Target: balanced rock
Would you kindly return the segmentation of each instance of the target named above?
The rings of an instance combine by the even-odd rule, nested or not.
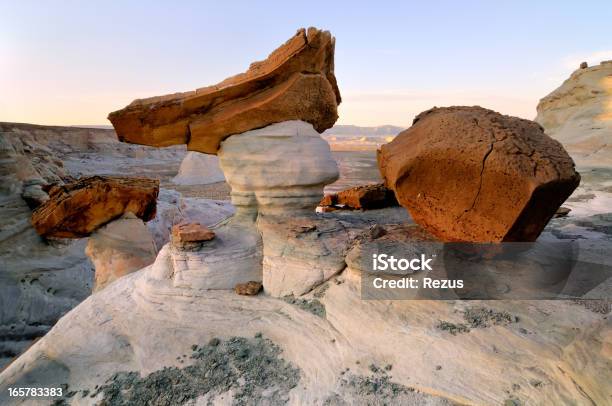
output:
[[[312,124],[319,133],[333,126],[337,118],[337,105],[342,102],[334,73],[334,39],[328,31],[322,31],[312,27],[307,30],[301,29],[283,45],[270,54],[266,60],[251,64],[247,72],[231,77],[218,84],[188,92],[136,100],[123,109],[112,113],[108,117],[121,141],[160,147],[177,144],[187,144],[189,150],[216,154],[221,141],[229,136],[284,121],[293,120],[302,120]]]
[[[612,142],[610,142],[612,131],[612,68],[612,61],[605,61],[598,65],[577,69],[562,85],[540,100],[537,107],[537,116],[535,120],[543,127],[547,135],[561,142],[575,161],[578,166],[612,167]]]
[[[141,219],[137,218],[134,214],[128,212],[121,217],[107,224],[94,232],[89,239],[85,252],[95,267],[95,280],[94,291],[100,290],[117,279],[151,264],[155,261],[157,252],[152,234]]]
[[[579,184],[580,176],[575,170],[574,163],[560,143],[545,135],[540,126],[531,121],[503,115],[480,107],[432,108],[418,115],[410,128],[400,134],[391,142],[382,146],[378,153],[379,168],[387,186],[394,190],[399,202],[408,209],[414,220],[435,236],[446,241],[492,242],[511,241],[534,241],[560,206]]]
[[[49,199],[37,208],[32,215],[32,223],[38,234],[46,237],[67,238],[78,238],[85,237],[101,226],[119,217],[129,211],[142,220],[147,221],[155,217],[156,209],[156,201],[159,191],[159,181],[145,178],[110,177],[106,176],[91,176],[72,183],[52,188],[49,194]]]
[[[398,204],[393,191],[384,186],[384,184],[376,184],[372,185],[366,185],[354,187],[334,194],[327,195],[320,201],[319,205],[323,207],[330,206],[341,206],[353,209],[361,209],[366,210],[397,206]]]

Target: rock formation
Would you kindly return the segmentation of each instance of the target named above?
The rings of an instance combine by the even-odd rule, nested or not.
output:
[[[225,181],[223,173],[219,166],[218,157],[193,151],[187,153],[180,166],[178,174],[172,179],[173,183],[181,185],[194,185],[207,184]]]
[[[338,170],[328,145],[310,124],[298,120],[270,125],[264,128],[231,136],[223,142],[218,154],[221,167],[232,189],[231,198],[236,210],[234,217],[212,228],[216,237],[195,250],[173,244],[159,255],[154,266],[154,278],[161,280],[171,278],[173,288],[190,289],[194,291],[214,289],[234,289],[236,284],[263,281],[266,292],[276,296],[305,293],[344,268],[343,249],[330,250],[329,246],[339,246],[348,241],[343,226],[333,221],[324,221],[315,217],[315,208],[323,195],[323,187],[337,179]],[[307,222],[313,226],[312,237],[301,240],[307,235],[293,232],[296,222]],[[326,231],[316,230],[317,225]]]
[[[101,290],[116,279],[143,268],[154,262],[157,252],[152,234],[141,219],[137,218],[133,213],[127,212],[121,217],[107,224],[94,232],[88,240],[86,254],[95,267],[95,283],[93,291]]]
[[[233,136],[224,141],[219,152],[220,165],[232,189],[231,196],[239,214],[243,212],[273,214],[304,212],[312,213],[323,195],[323,186],[332,183],[338,178],[338,170],[328,145],[309,124],[298,120],[276,124],[260,129]]]
[[[391,404],[421,405],[482,404],[564,404],[573,399],[578,404],[607,404],[610,392],[609,348],[612,344],[609,319],[570,301],[501,301],[361,300],[359,275],[348,271],[330,281],[326,288],[292,302],[261,295],[250,297],[237,295],[232,291],[209,291],[202,295],[184,288],[182,296],[149,296],[152,286],[146,279],[152,267],[117,280],[111,287],[95,294],[59,321],[51,331],[0,374],[0,404],[18,405],[19,399],[9,397],[8,387],[24,387],[35,383],[42,387],[56,387],[64,382],[75,395],[66,402],[102,404],[123,388],[114,374],[123,371],[155,380],[149,389],[156,400],[167,399],[170,391],[187,395],[200,386],[207,387],[213,381],[225,381],[224,358],[204,358],[212,361],[199,379],[165,383],[164,376],[185,368],[193,368],[192,348],[200,345],[207,350],[236,336],[249,340],[256,336],[270,339],[282,349],[281,357],[299,370],[299,383],[285,396],[288,405],[380,404],[381,399]],[[242,358],[240,373],[236,378],[238,389],[212,387],[200,400],[214,404],[239,400],[249,403],[253,398],[238,397],[240,393],[253,388],[240,384],[245,369],[257,371],[258,376],[268,360],[258,352],[236,351]],[[455,335],[439,326],[441,320],[452,326],[460,326],[481,305],[497,315],[510,315],[516,322],[470,327]],[[108,394],[95,388],[104,385],[120,388]],[[314,314],[307,305],[317,303],[325,312]],[[379,373],[387,366],[391,370],[386,377]],[[273,386],[265,393],[270,397],[276,390]],[[507,400],[516,396],[516,402]]]
[[[579,166],[612,167],[612,61],[605,61],[598,65],[577,69],[561,86],[539,101],[537,108],[538,115],[535,120],[543,127],[547,135],[561,142]]]
[[[337,118],[337,106],[341,100],[334,72],[334,39],[329,32],[310,28],[298,30],[295,35],[263,61],[253,63],[247,72],[229,78],[218,84],[189,92],[136,100],[124,109],[110,113],[109,117],[121,141],[156,146],[165,146],[177,144],[187,144],[189,150],[215,154],[219,148],[220,142],[229,136],[288,120],[301,120],[312,124],[319,133],[333,126]]]
[[[385,187],[384,184],[376,184],[374,185],[367,185],[354,187],[337,193],[326,195],[319,204],[319,206],[326,207],[336,206],[353,209],[361,209],[366,210],[397,206],[398,204],[393,191]]]
[[[378,154],[379,168],[387,186],[394,190],[399,202],[409,210],[414,220],[440,239],[447,241],[492,242],[511,241],[534,241],[560,206],[579,184],[580,177],[574,168],[574,164],[560,143],[545,135],[539,125],[530,121],[502,115],[480,107],[450,107],[432,109],[419,114],[410,128],[400,134],[390,143],[382,146]]]
[[[49,199],[35,210],[32,215],[32,225],[41,236],[59,238],[79,238],[91,235],[85,252],[96,268],[94,291],[99,290],[118,278],[132,272],[136,271],[153,262],[157,251],[152,235],[143,222],[155,217],[157,196],[159,192],[159,181],[143,178],[101,177],[94,176],[61,186],[54,186],[50,191]]]
[[[50,198],[32,213],[32,223],[39,234],[46,237],[67,238],[79,238],[87,236],[103,225],[127,212],[131,212],[145,221],[155,218],[157,196],[159,192],[159,181],[145,178],[129,178],[93,176],[65,185],[53,187],[50,191]]]

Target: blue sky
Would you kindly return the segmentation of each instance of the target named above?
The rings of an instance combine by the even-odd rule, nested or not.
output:
[[[301,27],[314,26],[330,30],[336,38],[336,74],[344,100],[341,106],[339,123],[362,125],[394,124],[408,126],[415,114],[435,105],[478,104],[509,114],[533,119],[537,101],[558,86],[583,59],[593,64],[612,57],[612,2],[514,1],[440,1],[370,2],[312,1],[307,2],[223,1],[174,2],[138,1],[50,1],[0,0],[0,121],[15,121],[45,124],[107,124],[106,115],[137,98],[189,90],[218,82],[226,77],[246,70],[250,62],[263,59]]]

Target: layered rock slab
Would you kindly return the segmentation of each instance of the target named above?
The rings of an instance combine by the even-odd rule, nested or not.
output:
[[[539,101],[537,108],[537,116],[535,120],[543,127],[548,135],[560,141],[572,156],[578,165],[585,166],[612,167],[612,61],[604,61],[599,65],[577,69],[563,84]]]
[[[479,107],[432,108],[418,115],[410,128],[400,134],[391,142],[382,146],[378,153],[379,168],[387,186],[394,190],[399,202],[408,209],[414,220],[435,236],[446,241],[490,242],[513,241],[534,241],[560,206],[579,184],[580,176],[575,170],[573,161],[559,142],[548,137],[537,123],[504,115]]]
[[[92,176],[66,185],[53,187],[50,191],[48,200],[34,211],[32,215],[32,224],[40,236],[60,238],[79,238],[87,236],[101,226],[119,217],[126,212],[130,212],[145,221],[154,219],[156,211],[156,202],[159,191],[159,181],[145,178],[136,178],[101,176]]]
[[[202,88],[189,92],[136,100],[123,109],[109,114],[109,118],[121,141],[154,146],[165,146],[177,144],[188,144],[188,149],[213,154],[217,152],[220,142],[229,136],[283,121],[302,120],[311,123],[319,133],[333,126],[337,118],[337,105],[342,101],[334,73],[334,39],[328,31],[322,31],[312,27],[307,30],[301,29],[283,45],[270,54],[266,60],[251,64],[247,72],[229,78],[216,85]]]

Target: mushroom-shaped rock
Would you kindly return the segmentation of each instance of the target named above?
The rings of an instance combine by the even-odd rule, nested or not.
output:
[[[121,141],[160,147],[177,144],[187,144],[189,150],[216,154],[221,141],[229,136],[287,120],[301,120],[312,124],[319,133],[333,126],[337,118],[337,106],[341,100],[334,73],[334,39],[328,31],[310,28],[300,30],[284,44],[269,55],[265,61],[252,63],[247,72],[228,78],[219,84],[187,92],[136,100],[123,109],[109,114],[109,118]]]
[[[159,181],[145,178],[110,177],[104,176],[93,176],[68,184],[54,187],[50,190],[49,199],[35,210],[32,215],[32,223],[38,234],[45,237],[68,238],[79,238],[88,236],[98,228],[129,211],[145,222],[155,217],[156,209],[156,202],[159,191]]]
[[[489,242],[516,241],[534,241],[557,210],[579,184],[580,176],[575,170],[574,163],[560,143],[545,135],[536,122],[503,115],[480,107],[450,107],[432,109],[419,114],[410,128],[401,133],[391,142],[382,146],[378,153],[379,168],[387,186],[393,189],[399,202],[408,209],[414,220],[438,238],[447,241]]]

